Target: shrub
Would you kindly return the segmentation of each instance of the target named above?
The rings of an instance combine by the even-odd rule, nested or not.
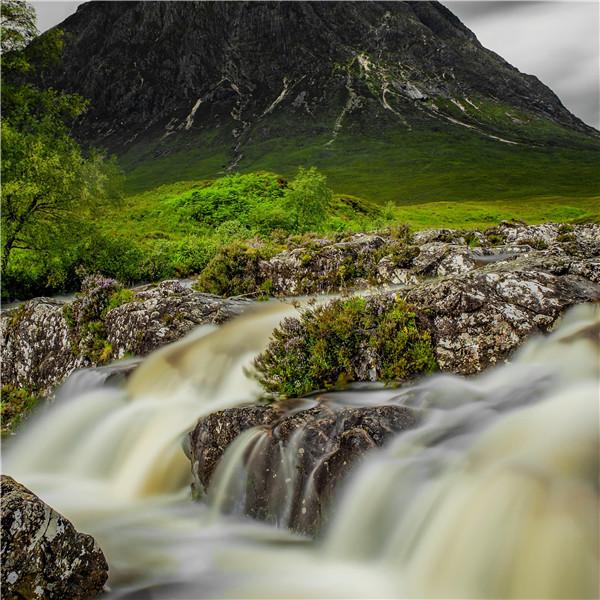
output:
[[[285,193],[285,203],[288,209],[293,216],[293,223],[294,229],[304,231],[311,229],[320,229],[323,222],[327,217],[333,197],[332,192],[327,186],[326,176],[318,172],[316,168],[312,167],[308,169],[300,168],[296,176],[290,183]]]
[[[74,353],[87,359],[94,364],[102,364],[110,360],[112,353],[112,347],[106,338],[106,333],[104,322],[106,314],[111,310],[134,299],[135,295],[131,290],[124,289],[116,280],[99,275],[89,275],[83,278],[81,291],[72,303],[64,306],[63,311],[65,319],[71,330],[71,345]]]
[[[421,326],[416,313],[403,300],[386,297],[369,298],[354,297],[347,299],[340,299],[304,312],[299,318],[288,318],[274,332],[269,346],[254,362],[255,375],[266,391],[284,397],[296,397],[321,389],[331,389],[350,382],[374,378],[369,370],[374,369],[376,378],[389,383],[403,380],[417,374],[430,372],[436,368],[436,362],[429,332]]]
[[[197,291],[211,293],[226,297],[258,293],[262,282],[259,265],[260,261],[269,257],[264,247],[256,247],[237,241],[220,249],[200,275],[194,287]]]

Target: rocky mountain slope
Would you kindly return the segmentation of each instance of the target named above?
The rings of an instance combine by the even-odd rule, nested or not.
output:
[[[91,109],[77,128],[81,139],[119,153],[129,170],[159,159],[163,170],[177,172],[171,177],[264,167],[282,170],[308,161],[326,167],[358,159],[372,168],[380,158],[387,171],[416,151],[420,160],[426,159],[430,143],[462,145],[490,143],[483,149],[524,144],[537,147],[597,145],[597,133],[570,114],[554,93],[533,76],[525,75],[479,43],[475,35],[441,4],[432,2],[88,2],[59,26],[66,32],[64,63],[46,78],[52,85],[79,93],[91,100]]]

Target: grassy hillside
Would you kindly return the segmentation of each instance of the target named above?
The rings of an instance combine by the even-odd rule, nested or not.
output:
[[[547,197],[569,199],[594,197],[600,193],[600,138],[581,134],[547,121],[504,106],[479,103],[477,111],[465,103],[464,112],[453,105],[441,109],[468,127],[456,125],[444,120],[434,121],[420,113],[411,115],[409,128],[392,121],[369,122],[367,112],[348,121],[332,143],[332,124],[335,114],[326,120],[295,120],[288,114],[272,115],[266,132],[257,124],[246,132],[241,141],[242,157],[236,167],[242,172],[268,170],[290,178],[301,165],[314,165],[327,175],[330,185],[337,193],[354,195],[381,204],[392,202],[400,206],[433,202],[482,202],[526,199],[543,203]],[[168,138],[156,146],[142,144],[129,150],[121,159],[128,174],[128,192],[135,193],[152,189],[165,183],[222,176],[233,159],[230,133],[226,129],[190,131]],[[494,139],[490,135],[517,142],[509,143]],[[487,134],[472,128],[481,128],[484,122]]]
[[[551,145],[549,138],[544,145],[508,144],[469,129],[440,123],[438,129],[389,129],[376,137],[361,134],[359,125],[347,128],[330,145],[331,131],[321,131],[307,139],[296,135],[263,141],[250,137],[239,165],[242,175],[226,175],[226,166],[231,159],[222,142],[228,135],[223,131],[203,145],[198,138],[181,138],[169,148],[173,153],[151,158],[157,149],[147,148],[137,155],[133,149],[121,160],[128,169],[124,202],[101,210],[75,246],[35,253],[19,252],[4,279],[4,295],[26,297],[77,288],[82,267],[89,272],[102,272],[128,283],[199,274],[224,245],[259,237],[281,250],[284,237],[297,233],[291,225],[283,199],[287,185],[302,164],[319,166],[334,193],[326,216],[313,228],[323,233],[371,230],[403,222],[415,230],[428,227],[484,228],[509,218],[528,222],[600,220],[600,177],[598,144],[594,138],[561,130],[556,138],[562,145]],[[558,126],[541,123],[548,135]]]

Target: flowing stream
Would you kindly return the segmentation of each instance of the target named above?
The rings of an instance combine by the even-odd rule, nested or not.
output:
[[[599,483],[600,307],[578,306],[567,314],[553,334],[531,339],[509,362],[471,379],[439,374],[399,389],[358,388],[320,396],[333,406],[397,405],[411,407],[423,416],[418,427],[397,435],[383,449],[372,451],[350,477],[336,499],[328,527],[316,541],[292,534],[285,526],[289,515],[289,493],[284,485],[273,498],[277,524],[260,523],[242,515],[249,471],[256,472],[263,431],[255,428],[244,433],[227,450],[206,500],[190,501],[190,465],[181,446],[186,434],[203,414],[256,401],[261,389],[245,372],[256,354],[264,348],[274,327],[295,308],[273,302],[235,319],[218,328],[206,327],[146,358],[123,387],[102,386],[103,380],[76,373],[53,405],[33,416],[5,450],[3,469],[73,521],[78,530],[94,535],[110,563],[110,597],[166,599],[225,598],[597,598],[599,593]],[[301,433],[281,450],[281,479],[292,484]]]

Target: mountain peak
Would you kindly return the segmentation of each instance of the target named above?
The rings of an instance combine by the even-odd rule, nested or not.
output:
[[[242,166],[248,153],[258,157],[260,146],[292,134],[301,145],[310,140],[323,149],[334,148],[340,135],[380,136],[392,130],[411,131],[444,127],[466,130],[499,143],[546,143],[529,124],[547,122],[559,128],[586,135],[594,132],[568,111],[554,93],[533,76],[522,74],[493,52],[486,50],[454,14],[437,2],[94,2],[86,3],[60,26],[66,31],[65,59],[62,68],[51,76],[54,85],[91,99],[91,109],[79,126],[79,136],[87,142],[102,145],[117,153],[161,157],[201,144],[220,150],[222,166],[231,169]]]

